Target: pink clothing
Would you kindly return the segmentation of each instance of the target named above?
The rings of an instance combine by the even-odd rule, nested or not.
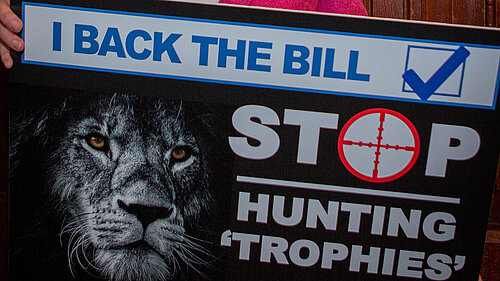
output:
[[[235,4],[237,5],[256,6],[278,8],[298,10],[315,11],[333,13],[359,15],[367,15],[366,9],[363,5],[362,0],[220,0],[219,3]]]

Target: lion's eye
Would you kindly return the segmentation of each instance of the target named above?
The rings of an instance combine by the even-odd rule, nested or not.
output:
[[[85,139],[89,146],[91,146],[93,149],[101,151],[105,151],[107,150],[109,146],[107,138],[99,134],[95,133],[94,133],[86,136]]]
[[[189,149],[185,147],[177,147],[173,149],[171,153],[172,159],[177,162],[181,162],[186,160],[190,157],[191,153]]]

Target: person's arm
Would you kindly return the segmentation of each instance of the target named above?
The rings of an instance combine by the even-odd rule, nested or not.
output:
[[[8,70],[12,67],[13,63],[12,57],[10,55],[10,50],[21,51],[24,49],[24,42],[16,34],[22,30],[22,22],[16,14],[11,10],[10,5],[10,0],[0,0],[0,57],[3,64]]]

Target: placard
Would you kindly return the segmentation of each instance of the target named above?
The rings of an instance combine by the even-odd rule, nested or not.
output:
[[[169,2],[136,2],[106,3],[91,1],[14,3],[23,12],[25,51],[17,59],[10,77],[10,280],[408,280],[474,280],[478,278],[499,153],[497,100],[500,74],[500,37],[496,29],[377,20],[361,17]]]

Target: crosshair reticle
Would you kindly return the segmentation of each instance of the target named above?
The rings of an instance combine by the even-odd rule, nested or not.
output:
[[[395,111],[382,108],[375,108],[360,112],[351,118],[343,127],[340,134],[338,144],[338,149],[341,160],[345,167],[354,175],[363,180],[371,182],[388,182],[396,179],[404,175],[412,168],[418,157],[420,149],[420,142],[418,132],[412,123],[403,115]]]

